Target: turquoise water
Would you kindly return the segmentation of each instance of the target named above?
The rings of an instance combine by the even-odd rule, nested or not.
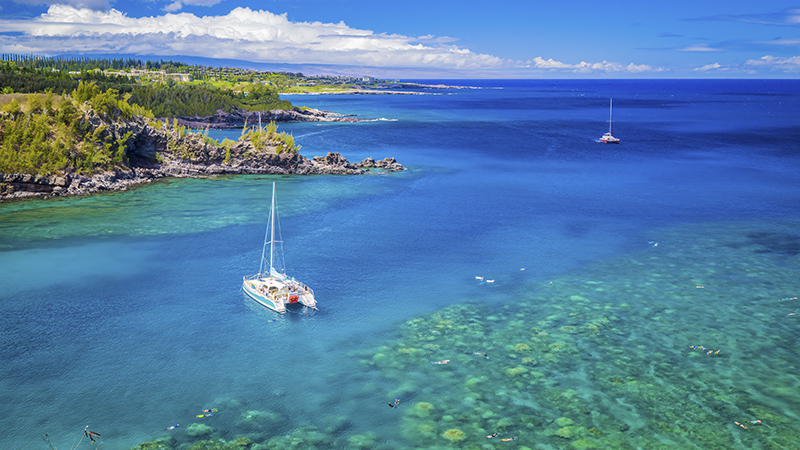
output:
[[[0,449],[46,449],[45,434],[56,449],[77,445],[85,425],[102,434],[102,449],[126,449],[164,437],[171,448],[552,448],[792,448],[800,440],[797,349],[800,282],[800,178],[800,83],[793,81],[683,81],[470,81],[487,89],[442,91],[426,96],[291,96],[292,103],[390,121],[349,124],[286,124],[307,157],[336,150],[351,161],[394,156],[410,170],[390,175],[293,177],[245,176],[159,182],[130,191],[86,197],[0,204],[0,400],[6,408],[0,419]],[[277,183],[287,264],[292,274],[316,289],[319,312],[279,316],[249,301],[240,290],[241,277],[257,271],[273,180]],[[608,99],[614,97],[616,147],[593,142],[607,129]],[[211,407],[220,410],[211,417],[195,417]],[[745,429],[733,423],[762,419]],[[691,345],[721,351],[711,356]],[[385,404],[399,397],[397,409]]]

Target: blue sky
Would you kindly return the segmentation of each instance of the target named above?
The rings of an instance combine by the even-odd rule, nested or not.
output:
[[[0,52],[51,55],[136,55],[144,59],[176,59],[235,65],[231,61],[244,62],[254,68],[334,74],[370,75],[383,78],[798,78],[800,74],[800,1],[672,0],[668,2],[555,0],[462,1],[264,0],[0,0]]]

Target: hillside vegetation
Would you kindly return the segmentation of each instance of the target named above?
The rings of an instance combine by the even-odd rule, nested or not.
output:
[[[42,68],[19,67],[10,62],[0,62],[0,92],[5,94],[16,93],[52,93],[60,95],[69,93],[76,89],[81,81],[92,81],[102,92],[111,89],[123,94],[130,94],[128,101],[151,111],[158,117],[196,116],[200,117],[213,115],[218,109],[230,113],[235,107],[251,111],[264,111],[276,109],[292,109],[292,104],[288,101],[279,99],[278,88],[261,83],[249,83],[234,90],[216,86],[207,82],[179,82],[169,78],[164,82],[154,81],[141,81],[137,83],[135,79],[122,75],[108,74],[98,71],[85,71],[78,73]]]
[[[141,127],[130,127],[136,121],[155,130],[162,130],[164,144],[160,151],[168,152],[188,161],[195,156],[189,152],[183,138],[192,133],[174,121],[159,121],[151,111],[131,101],[132,93],[121,93],[115,89],[100,90],[94,82],[81,82],[71,93],[62,95],[53,94],[4,95],[8,100],[0,106],[0,173],[15,173],[39,175],[52,175],[70,173],[89,175],[107,170],[128,168],[132,163],[140,163],[141,155],[133,162],[132,149]],[[291,135],[277,132],[277,126],[273,123],[265,129],[245,128],[240,139],[250,141],[257,148],[273,147],[275,153],[298,151]],[[200,139],[208,146],[229,150],[235,141],[218,142],[207,137],[207,133],[194,133],[194,140]],[[151,163],[157,162],[158,154],[154,152],[155,161],[143,161]]]

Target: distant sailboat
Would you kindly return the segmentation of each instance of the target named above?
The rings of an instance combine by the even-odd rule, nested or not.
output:
[[[599,142],[609,144],[619,144],[621,139],[615,138],[612,134],[612,126],[613,124],[612,115],[613,99],[610,99],[609,125],[609,131],[604,134],[599,140]]]
[[[277,211],[275,196],[275,183],[273,182],[272,202],[270,212],[270,222],[268,226],[263,249],[259,273],[243,278],[243,290],[249,297],[267,307],[281,313],[285,313],[287,304],[299,304],[316,309],[316,303],[313,290],[299,281],[279,271],[275,266],[275,244],[281,244],[281,260],[282,258],[282,239],[279,234],[277,241],[276,236]],[[269,247],[269,253],[267,256],[267,247]]]

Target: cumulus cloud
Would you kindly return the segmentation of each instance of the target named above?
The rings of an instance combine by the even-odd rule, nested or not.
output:
[[[786,57],[776,57],[769,55],[757,59],[745,61],[744,67],[755,68],[763,68],[788,72],[800,72],[800,56]]]
[[[349,27],[345,23],[291,22],[285,14],[274,14],[268,11],[239,7],[225,15],[200,17],[189,13],[168,13],[158,16],[133,18],[115,9],[104,11],[61,5],[51,5],[47,12],[32,20],[0,20],[0,29],[19,32],[22,36],[0,36],[0,49],[5,52],[49,54],[55,48],[60,53],[115,53],[166,56],[200,56],[210,58],[245,60],[264,63],[285,62],[301,64],[325,64],[382,67],[426,67],[438,69],[481,70],[493,71],[530,69],[536,72],[613,73],[636,73],[665,70],[646,65],[624,64],[610,62],[570,64],[540,57],[524,62],[478,53],[452,44],[453,38],[429,36],[414,37],[381,33]],[[167,8],[177,10],[188,4],[210,4],[219,0],[175,0]]]
[[[638,65],[631,63],[627,65],[606,61],[595,63],[581,62],[577,64],[570,64],[550,59],[545,60],[541,57],[537,57],[528,62],[524,66],[539,69],[543,69],[564,71],[576,73],[590,73],[594,72],[613,73],[631,73],[654,72],[662,72],[666,70],[665,68],[654,68],[648,65]]]
[[[719,63],[711,63],[713,64],[708,64],[701,67],[698,67],[691,70],[695,71],[704,72],[719,69],[722,67]]]

